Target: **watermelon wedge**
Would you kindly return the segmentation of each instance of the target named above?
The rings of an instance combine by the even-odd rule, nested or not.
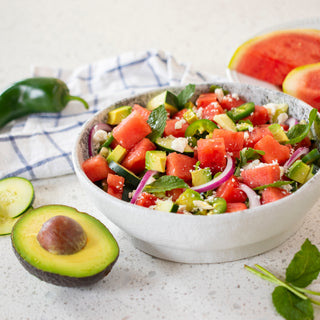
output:
[[[320,62],[320,30],[306,29],[298,29],[294,30],[286,30],[276,31],[252,38],[244,43],[236,50],[229,63],[228,68],[247,75],[273,84],[277,86],[281,86],[285,78],[290,71],[300,66]]]
[[[309,104],[313,107],[320,110],[320,61],[319,63],[311,64],[299,67],[292,70],[286,77],[283,83],[283,90],[284,92],[304,101]]]

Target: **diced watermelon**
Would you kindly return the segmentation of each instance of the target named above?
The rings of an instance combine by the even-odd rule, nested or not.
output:
[[[166,196],[171,197],[172,199],[172,201],[176,201],[180,195],[184,192],[184,189],[180,188],[176,188],[178,189],[171,189],[173,190],[166,191]]]
[[[202,111],[202,118],[204,119],[208,119],[212,121],[216,115],[224,113],[224,111],[223,109],[218,102],[215,102],[211,103],[205,107],[204,108]]]
[[[194,170],[194,167],[197,161],[195,158],[192,158],[188,156],[174,152],[175,153],[171,153],[167,156],[166,165],[166,174],[176,176],[182,179],[186,182],[190,182],[192,180],[191,171],[192,170]]]
[[[151,111],[143,107],[138,104],[134,104],[132,110],[133,111],[137,111],[142,116],[145,121],[147,121],[150,115]]]
[[[226,212],[229,213],[239,211],[245,210],[247,209],[247,205],[246,207],[245,203],[241,202],[240,203],[234,202],[236,203],[227,203],[227,208]]]
[[[261,139],[254,145],[254,149],[264,151],[265,153],[262,157],[262,161],[268,163],[272,163],[272,162],[276,161],[281,165],[282,165],[289,159],[290,155],[290,149],[286,146],[282,145],[270,135],[266,135]]]
[[[145,156],[147,151],[155,150],[156,146],[147,138],[144,138],[139,142],[131,149],[129,151],[126,156],[121,163],[121,165],[125,167],[129,170],[137,174],[144,170],[145,168]]]
[[[124,177],[114,174],[110,173],[107,178],[107,185],[108,185],[107,189],[107,193],[119,199],[122,199],[122,196],[125,179]]]
[[[139,195],[139,196],[135,204],[141,206],[145,207],[149,207],[155,205],[158,198],[154,195],[149,193],[143,192]]]
[[[216,137],[211,139],[199,139],[197,143],[198,159],[202,168],[208,167],[211,169],[212,173],[216,173],[224,170],[226,166],[226,150],[225,146],[224,139],[220,137]]]
[[[254,126],[266,124],[269,120],[269,115],[268,111],[265,107],[257,105],[255,107],[255,111],[248,117],[244,118],[250,120]]]
[[[134,145],[140,141],[145,137],[152,131],[149,125],[140,113],[134,110],[129,116],[122,120],[120,124],[116,126],[113,130],[113,135],[116,140],[127,150],[131,149]]]
[[[280,180],[280,166],[276,163],[274,164],[267,164],[262,166],[258,166],[256,167],[243,170],[240,174],[243,182],[244,183],[250,187],[253,188],[261,186],[270,184]]]
[[[203,108],[214,102],[217,102],[217,97],[215,93],[203,93],[202,95],[201,93],[196,101],[196,106],[199,108]]]
[[[188,122],[182,120],[182,122],[178,119],[169,119],[171,120],[167,120],[163,135],[164,136],[169,136],[171,135],[175,137],[185,137],[185,132],[188,126],[189,126]]]
[[[231,109],[239,106],[247,102],[239,97],[233,96],[230,94],[226,94],[220,102],[222,108],[227,110],[231,110]]]
[[[275,187],[268,187],[262,191],[261,198],[261,203],[264,204],[279,200],[291,194],[287,191],[281,188]]]
[[[94,182],[107,178],[108,175],[111,171],[105,158],[100,155],[97,155],[92,157],[85,160],[82,164],[82,168],[84,172],[91,181]]]
[[[214,129],[213,134],[213,138],[218,137],[220,137],[224,139],[225,147],[227,152],[231,152],[238,151],[242,149],[243,149],[244,143],[244,132],[233,132],[229,130],[223,129]]]
[[[184,114],[185,113],[189,110],[186,108],[185,108],[179,111],[174,114],[173,119],[182,119]]]
[[[240,189],[239,188],[239,183],[238,179],[234,176],[232,176],[226,181],[221,185],[218,188],[216,192],[216,196],[219,197],[223,198],[228,202],[234,203],[235,202],[245,202],[247,198],[247,195]]]
[[[263,126],[258,126],[254,127],[252,131],[250,131],[246,134],[247,136],[247,138],[245,138],[244,145],[245,147],[249,147],[253,148],[256,143],[265,136],[268,135],[273,136],[267,125],[261,125]]]

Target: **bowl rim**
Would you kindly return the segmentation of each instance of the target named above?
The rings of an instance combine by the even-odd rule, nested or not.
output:
[[[134,210],[138,214],[143,214],[155,211],[163,217],[170,217],[173,219],[218,219],[228,220],[235,216],[241,219],[245,219],[249,217],[259,215],[260,211],[271,210],[275,207],[282,206],[287,206],[286,204],[291,202],[292,197],[304,193],[313,188],[313,186],[317,181],[320,185],[320,170],[308,181],[291,195],[270,203],[264,204],[254,208],[233,212],[227,214],[203,215],[181,214],[171,214],[173,213],[154,210],[133,204],[116,198],[108,194],[91,181],[90,181],[81,168],[81,164],[79,158],[80,153],[79,151],[80,141],[86,129],[99,115],[104,113],[107,109],[114,108],[130,100],[133,100],[145,95],[156,94],[168,90],[177,90],[185,88],[185,85],[176,85],[174,86],[167,86],[152,89],[120,99],[108,104],[108,105],[95,113],[83,124],[75,140],[72,152],[72,159],[76,175],[91,188],[101,196],[106,196],[108,200]],[[266,92],[273,92],[274,90],[244,83],[238,83],[227,81],[215,81],[213,82],[204,82],[196,84],[196,88],[199,87],[209,86],[213,84],[217,85],[221,85],[235,86],[239,88],[244,87],[249,87],[254,90],[258,90]],[[282,92],[278,92],[276,93],[284,96],[293,101],[298,101],[298,103],[303,105],[307,110],[311,111],[312,107],[306,103],[294,97]],[[319,111],[317,116],[320,116]]]

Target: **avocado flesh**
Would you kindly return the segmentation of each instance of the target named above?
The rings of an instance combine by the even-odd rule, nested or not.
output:
[[[80,212],[71,207],[60,205],[50,205],[37,208],[23,216],[14,226],[11,236],[12,244],[15,252],[22,265],[32,274],[43,280],[51,283],[57,285],[73,287],[93,284],[101,279],[110,272],[119,255],[119,248],[116,241],[108,229],[99,221],[93,217],[85,213]],[[53,254],[42,248],[37,239],[37,235],[45,222],[56,215],[64,215],[77,221],[83,228],[87,236],[87,242],[83,249],[74,254],[68,255],[59,255]]]

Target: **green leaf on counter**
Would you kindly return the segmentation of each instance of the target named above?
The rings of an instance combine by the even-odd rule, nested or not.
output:
[[[163,134],[164,129],[166,125],[167,116],[167,112],[164,105],[160,105],[160,106],[153,110],[149,116],[147,122],[150,126],[152,130],[152,131],[148,136],[148,138],[152,141],[154,141]]]
[[[302,246],[300,251],[295,254],[286,271],[286,281],[283,281],[266,269],[257,264],[256,263],[255,268],[245,265],[247,270],[261,278],[277,285],[272,295],[272,300],[277,312],[287,320],[314,320],[313,309],[313,304],[320,306],[320,301],[314,299],[309,295],[320,295],[320,292],[309,290],[305,288],[309,284],[318,277],[320,269],[320,254],[318,248],[311,243],[309,239],[306,239]]]
[[[168,191],[179,188],[189,188],[189,186],[181,179],[175,176],[170,176],[164,175],[150,184],[146,185],[144,189],[145,192],[151,193],[155,193]]]
[[[274,290],[272,294],[272,300],[275,307],[278,313],[283,317],[288,320],[310,320],[314,319],[314,313],[312,303],[308,298],[304,300],[298,297],[287,289],[281,286],[277,286]]]
[[[320,253],[316,246],[311,244],[310,239],[306,239],[299,252],[297,252],[289,265],[286,271],[286,281],[289,282],[295,286],[302,288],[304,288],[310,284],[314,280],[318,277],[320,270]]]

